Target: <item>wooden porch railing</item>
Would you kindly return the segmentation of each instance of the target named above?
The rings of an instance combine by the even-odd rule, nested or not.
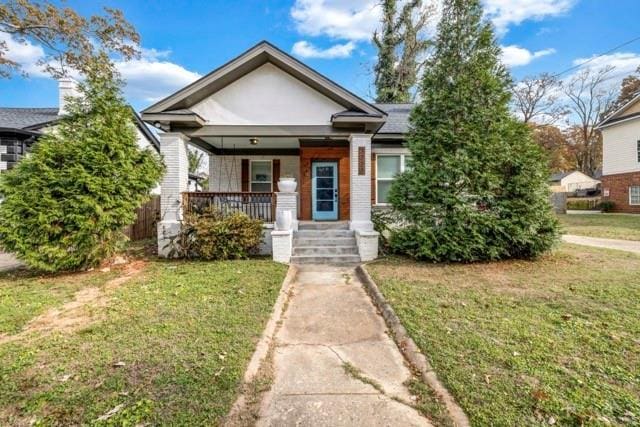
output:
[[[198,212],[210,207],[215,207],[219,209],[224,213],[242,212],[254,219],[259,219],[265,222],[275,222],[275,217],[276,199],[274,193],[270,192],[183,192],[183,209],[185,213]]]

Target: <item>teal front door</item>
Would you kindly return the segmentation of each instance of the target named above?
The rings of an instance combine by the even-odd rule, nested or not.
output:
[[[313,220],[338,220],[338,184],[337,180],[338,162],[312,162],[312,216]]]

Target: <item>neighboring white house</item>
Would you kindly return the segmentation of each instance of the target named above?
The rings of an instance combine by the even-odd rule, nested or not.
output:
[[[553,174],[550,178],[549,181],[553,191],[558,192],[569,192],[571,193],[580,190],[594,190],[601,184],[600,180],[591,177],[579,171],[571,171],[569,172],[561,172]]]
[[[242,211],[267,223],[265,252],[272,252],[274,259],[284,262],[355,262],[377,258],[378,234],[374,231],[371,219],[372,206],[386,204],[388,191],[396,175],[407,166],[409,153],[404,144],[411,104],[372,104],[359,97],[267,42],[261,42],[238,57],[143,111],[142,119],[165,132],[159,135],[161,150],[167,169],[162,185],[158,248],[161,255],[167,255],[168,243],[180,228],[183,211],[209,205]],[[209,153],[208,193],[188,192],[187,149],[190,144]],[[280,177],[286,177],[297,181],[297,192],[279,191]]]
[[[603,198],[614,203],[613,212],[640,213],[640,93],[636,97],[609,116],[597,128],[602,132],[603,142]]]
[[[48,108],[16,108],[0,107],[0,172],[12,168],[37,140],[40,135],[54,128],[59,119],[65,112],[65,101],[68,96],[77,96],[75,80],[68,78],[59,80],[59,106]],[[138,114],[132,109],[132,115],[136,129],[137,141],[140,148],[147,149],[152,149],[159,153],[160,144],[157,138],[140,118]],[[160,191],[159,186],[151,192],[158,195]]]

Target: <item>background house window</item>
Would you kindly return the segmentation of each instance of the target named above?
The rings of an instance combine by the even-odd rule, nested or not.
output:
[[[633,186],[629,187],[629,204],[632,205],[640,205],[640,186]]]
[[[272,164],[271,160],[252,160],[250,164],[250,191],[255,192],[272,192]]]
[[[378,154],[376,157],[376,204],[388,204],[388,199],[389,191],[393,182],[398,174],[404,171],[410,167],[410,162],[411,156],[402,154],[396,155]]]

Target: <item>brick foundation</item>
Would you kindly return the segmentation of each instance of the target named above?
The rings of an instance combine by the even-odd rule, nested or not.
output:
[[[640,214],[640,205],[629,205],[629,186],[640,186],[640,171],[636,172],[602,176],[603,200],[613,201],[615,205],[613,211],[614,212],[625,213],[636,213]],[[609,193],[608,197],[605,197],[607,189]]]

